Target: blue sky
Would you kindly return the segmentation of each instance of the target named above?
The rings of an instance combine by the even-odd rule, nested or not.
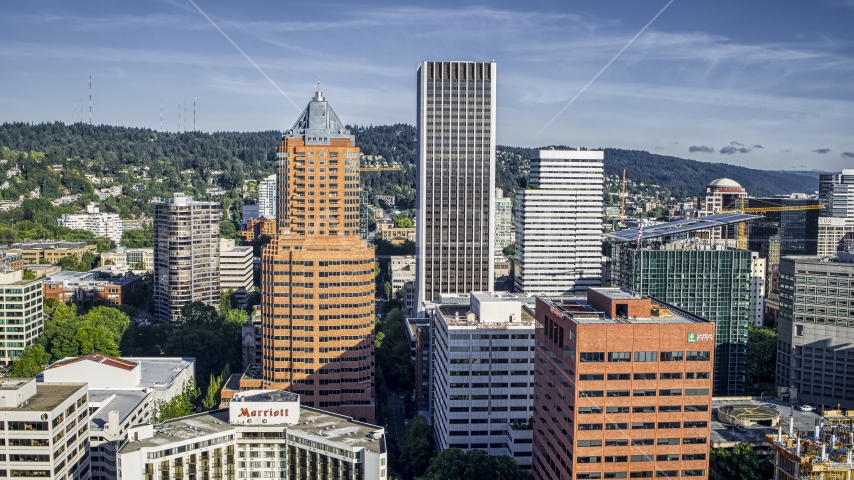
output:
[[[854,165],[854,122],[854,0],[763,1],[677,0],[570,106],[540,135],[536,134],[668,1],[664,0],[451,2],[281,2],[196,0],[198,4],[302,110],[320,76],[323,91],[344,123],[356,124],[415,123],[415,69],[421,60],[496,60],[498,64],[498,143],[521,146],[556,144],[593,147],[610,146],[767,169],[837,169]],[[197,128],[206,131],[248,131],[290,128],[299,112],[187,1],[28,1],[3,1],[0,14],[0,121],[75,121],[75,103],[83,99],[88,120],[88,74],[94,75],[94,123],[159,128],[162,98],[164,130],[177,130],[179,100],[192,117],[192,98],[197,100]]]

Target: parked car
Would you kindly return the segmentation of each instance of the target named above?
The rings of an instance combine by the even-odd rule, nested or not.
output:
[[[736,431],[743,433],[747,431],[746,427],[740,424],[737,424],[734,426]]]
[[[805,412],[811,412],[813,411],[813,407],[809,405],[805,404],[799,406],[799,410]]]

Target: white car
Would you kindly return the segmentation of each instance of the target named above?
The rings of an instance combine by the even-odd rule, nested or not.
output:
[[[799,410],[805,412],[809,412],[813,411],[813,407],[812,407],[809,405],[804,404],[799,407]]]

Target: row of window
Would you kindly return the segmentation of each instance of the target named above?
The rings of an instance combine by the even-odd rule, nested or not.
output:
[[[609,406],[604,408],[604,413],[613,414],[638,413],[652,413],[656,411],[656,406]],[[601,407],[577,407],[577,414],[603,414],[603,408]],[[659,412],[666,412],[670,413],[683,411],[683,405],[661,405],[657,407]],[[684,405],[684,412],[708,412],[709,406],[705,404],[703,405]]]
[[[674,361],[710,361],[711,355],[711,351],[666,351],[662,352],[650,351],[642,351],[640,352],[634,352],[634,362],[654,362],[659,361],[663,362]],[[579,354],[579,361],[583,363],[592,362],[605,362],[605,352],[584,352]],[[632,352],[609,352],[607,356],[609,362],[632,362]]]
[[[688,379],[710,379],[710,372],[676,372],[661,372],[657,377],[662,380],[677,380],[685,378]],[[655,380],[657,373],[610,373],[606,375],[608,380]],[[579,381],[599,381],[604,380],[604,374],[579,374]]]
[[[681,396],[683,395],[683,389],[659,389],[657,393],[655,389],[636,389],[631,391],[631,396],[629,390],[607,390],[607,397],[626,397],[633,396],[638,397],[661,396]],[[686,388],[684,391],[684,396],[698,396],[709,395],[709,388]],[[583,390],[579,392],[579,397],[585,398],[596,397],[602,397],[606,396],[606,391],[600,390]]]
[[[658,470],[655,472],[650,471],[630,472],[629,478],[674,478],[679,476],[679,470]],[[597,472],[590,472],[588,473],[578,473],[575,478],[580,480],[583,479],[592,479],[627,478],[627,472],[605,472],[604,474]],[[681,470],[682,477],[706,477],[705,469],[692,469],[690,470]]]
[[[661,454],[655,455],[639,454],[641,455],[619,456],[581,456],[577,457],[578,463],[601,463],[604,457],[606,463],[620,463],[629,461],[633,462],[672,461],[680,461],[680,454]],[[690,460],[706,460],[706,453],[689,453],[681,455],[681,460],[689,461]]]
[[[615,423],[594,423],[578,424],[578,431],[618,430],[656,429],[656,422],[631,422],[631,429],[628,422],[617,422]],[[673,421],[669,422],[657,422],[657,429],[708,428],[708,421],[686,421],[684,422]]]
[[[629,440],[624,438],[616,439],[608,439],[604,440],[604,446],[608,447],[641,446],[664,445],[678,445],[682,444],[687,445],[706,444],[706,437],[687,437],[682,439],[678,438],[638,439]],[[603,440],[578,440],[576,443],[578,447],[599,447],[603,446]]]

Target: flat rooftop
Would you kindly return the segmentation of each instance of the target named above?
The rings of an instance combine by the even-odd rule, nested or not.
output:
[[[464,305],[436,305],[438,310],[449,327],[465,327],[482,329],[527,328],[531,328],[536,323],[533,308],[523,304],[521,311],[521,317],[519,322],[493,322],[489,321],[485,322],[473,321],[468,320],[467,316],[470,311],[470,305],[466,304]]]
[[[763,401],[753,400],[746,400],[742,397],[737,397],[729,400],[724,397],[715,397],[712,402],[711,447],[731,447],[738,443],[744,442],[763,449],[769,449],[770,445],[766,444],[766,435],[770,434],[777,435],[777,427],[757,425],[747,428],[745,432],[739,432],[730,425],[720,422],[717,418],[717,411],[720,406],[737,406],[741,407],[748,406],[775,408],[780,414],[780,423],[784,434],[788,434],[788,426],[791,404],[786,402],[780,402],[772,398]],[[794,427],[796,431],[810,432],[814,430],[815,422],[820,416],[815,412],[802,412],[795,407],[794,412]]]
[[[0,407],[0,411],[41,412],[49,412],[73,395],[82,388],[86,387],[86,383],[36,383],[36,394],[27,399],[25,405],[21,407]],[[14,389],[19,388],[16,386],[4,386],[3,389]],[[16,381],[22,380],[20,379],[13,379]]]
[[[195,362],[195,358],[161,357],[121,357],[121,359],[130,362],[139,363],[141,367],[141,381],[139,386],[158,389],[168,387],[177,376]]]
[[[109,411],[119,411],[119,424],[124,424],[127,419],[136,408],[144,401],[148,394],[138,390],[118,390],[114,391],[96,390],[89,390],[89,403],[101,404],[101,408],[94,414],[90,418],[90,430],[97,431],[103,431],[104,427],[108,422]]]
[[[543,299],[542,300],[563,314],[565,318],[580,324],[679,324],[710,323],[704,319],[652,298],[651,303],[652,308],[649,316],[639,317],[613,318],[589,305],[586,299],[582,298],[558,299]],[[608,297],[618,300],[638,299],[630,294],[622,294],[614,293],[615,297]],[[652,313],[657,310],[658,316]]]
[[[385,437],[375,440],[370,437],[371,433],[378,431],[381,427],[356,421],[349,417],[307,407],[301,406],[299,423],[295,425],[273,425],[233,426],[229,424],[229,410],[226,408],[171,420],[155,426],[154,436],[143,440],[128,442],[119,450],[122,455],[145,448],[164,446],[178,441],[187,440],[240,428],[256,431],[260,429],[276,432],[300,433],[309,438],[314,437],[319,441],[337,443],[344,446],[362,448],[377,454],[385,453]]]

